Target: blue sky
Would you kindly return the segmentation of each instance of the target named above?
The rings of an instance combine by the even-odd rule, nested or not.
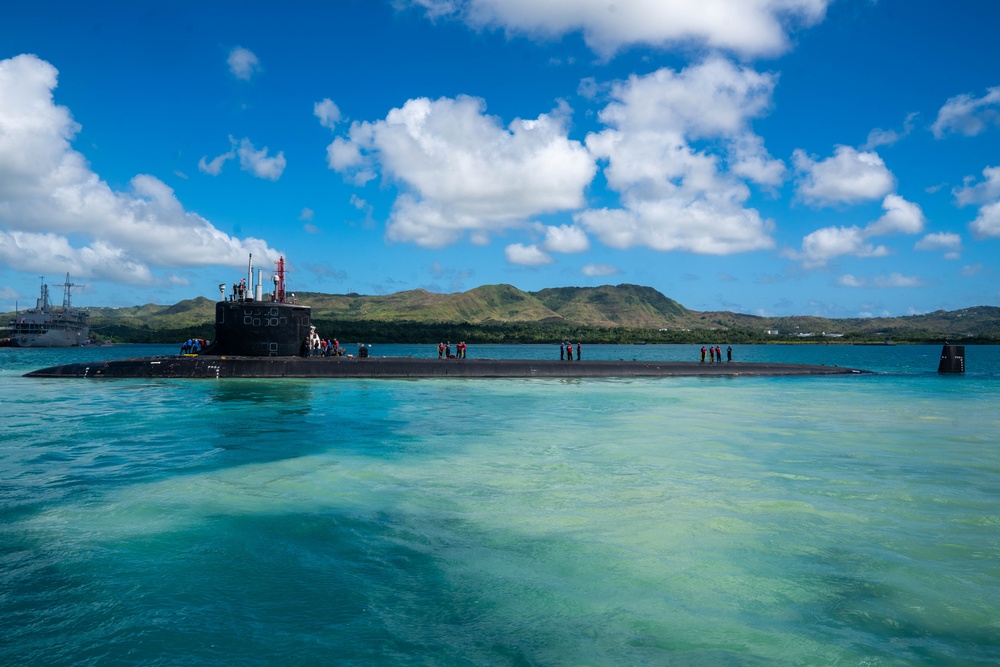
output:
[[[1000,3],[965,0],[511,0],[331,0],[327,2],[99,3],[12,3],[0,23],[0,310],[33,304],[41,275],[54,286],[70,271],[80,305],[124,306],[218,295],[217,285],[244,276],[248,252],[266,272],[285,255],[291,291],[380,294],[418,288],[452,293],[503,282],[522,289],[628,283],[651,286],[690,308],[769,315],[894,316],[998,303],[1000,230]]]

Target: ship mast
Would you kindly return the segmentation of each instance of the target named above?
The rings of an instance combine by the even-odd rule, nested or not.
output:
[[[285,265],[283,255],[276,263],[277,271],[274,279],[275,285],[275,301],[282,303],[286,303],[285,276]]]
[[[66,283],[57,286],[64,288],[63,305],[63,310],[68,312],[71,307],[71,289],[77,285],[70,282],[70,276],[68,272],[66,274]]]

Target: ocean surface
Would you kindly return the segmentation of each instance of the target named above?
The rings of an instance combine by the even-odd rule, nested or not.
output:
[[[872,375],[601,380],[106,380],[22,378],[26,371],[70,361],[177,353],[175,345],[60,350],[0,349],[0,665],[450,665],[545,666],[1000,665],[1000,346],[967,346],[965,375],[938,375],[939,346],[734,346],[734,361],[780,361],[851,366],[877,371]],[[700,346],[584,345],[584,358],[696,360]],[[557,346],[469,346],[468,357],[558,358]],[[436,356],[436,346],[374,345],[372,355]]]

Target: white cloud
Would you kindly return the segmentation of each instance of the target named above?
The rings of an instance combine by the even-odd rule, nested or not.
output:
[[[895,179],[876,152],[860,152],[850,146],[837,146],[834,155],[824,160],[818,161],[800,149],[794,150],[793,161],[798,174],[798,195],[808,203],[819,206],[842,204],[851,204],[882,198],[895,188]]]
[[[862,277],[860,278],[850,274],[844,274],[838,278],[837,283],[838,285],[846,287],[857,288],[864,287],[867,283],[866,279]]]
[[[965,206],[971,204],[978,204],[990,202],[1000,198],[1000,167],[985,167],[983,171],[984,180],[977,184],[973,184],[974,178],[966,177],[963,187],[954,189],[953,193],[959,206]]]
[[[624,208],[585,211],[577,216],[577,222],[609,246],[620,248],[644,245],[657,250],[685,250],[699,253],[726,254],[774,247],[770,234],[774,223],[762,219],[756,210],[743,208],[751,193],[742,178],[750,178],[768,186],[779,183],[785,166],[767,155],[761,140],[749,130],[749,119],[766,113],[776,78],[714,57],[679,72],[665,68],[646,76],[633,76],[612,86],[612,102],[601,111],[600,118],[609,128],[587,136],[587,146],[595,156],[608,162],[605,171],[609,186],[620,194]],[[732,165],[729,172],[722,170],[727,156]],[[690,141],[701,141],[701,150],[695,150]]]
[[[322,126],[332,129],[343,119],[339,108],[333,101],[328,98],[324,98],[323,100],[314,104],[314,114],[319,120]]]
[[[243,80],[250,80],[253,74],[260,71],[259,61],[256,55],[249,50],[242,47],[235,47],[229,54],[227,60],[231,73],[237,78]]]
[[[782,161],[771,158],[764,147],[762,138],[752,134],[743,134],[733,142],[730,163],[730,170],[732,174],[773,189],[780,185],[784,182],[787,170],[786,165]]]
[[[239,158],[242,169],[260,178],[276,181],[280,178],[286,166],[286,162],[283,151],[279,151],[275,157],[268,157],[268,148],[266,147],[258,151],[248,138],[242,138],[236,151]]]
[[[894,272],[887,276],[876,276],[873,281],[876,287],[883,288],[902,288],[921,287],[925,283],[917,276],[905,276],[897,272]]]
[[[491,234],[525,226],[532,215],[577,209],[584,205],[584,190],[597,171],[594,161],[582,144],[568,139],[566,126],[569,110],[564,105],[533,120],[515,119],[505,128],[497,117],[486,115],[484,101],[464,96],[453,99],[414,99],[389,112],[385,120],[352,124],[347,139],[339,137],[328,147],[329,165],[357,184],[363,184],[380,170],[385,178],[398,184],[402,191],[396,201],[385,233],[389,241],[410,242],[427,247],[441,247],[457,241],[468,233],[472,242],[485,243]]]
[[[970,228],[974,235],[979,238],[992,237],[1000,237],[1000,201],[995,201],[980,208],[979,213],[974,221],[970,224]]]
[[[519,243],[508,245],[505,249],[505,256],[507,261],[512,264],[527,266],[538,266],[550,264],[554,261],[550,256],[534,245],[525,245]]]
[[[203,156],[199,161],[198,166],[200,171],[211,175],[216,176],[220,173],[226,161],[236,158],[236,150],[231,150],[216,157],[207,162],[207,156]]]
[[[878,288],[899,288],[920,287],[925,284],[918,276],[905,276],[897,272],[887,275],[878,275],[870,279],[865,277],[857,277],[851,274],[846,274],[839,277],[837,281],[837,285],[853,288],[861,288],[871,286]]]
[[[905,234],[918,234],[924,229],[925,218],[921,209],[917,204],[910,202],[895,194],[889,194],[885,198],[882,205],[886,213],[877,220],[869,224],[866,228],[866,235],[871,236],[900,233]]]
[[[942,233],[932,233],[925,236],[914,245],[914,250],[927,251],[956,251],[961,249],[961,236],[957,234],[941,232]]]
[[[210,175],[217,176],[221,171],[225,163],[232,159],[239,158],[241,169],[261,178],[275,181],[280,178],[286,166],[286,160],[283,152],[279,152],[275,157],[268,157],[268,149],[256,150],[253,144],[247,137],[238,141],[230,135],[231,150],[208,161],[207,156],[203,156],[198,163],[199,170]]]
[[[571,225],[563,225],[559,226],[549,226],[545,228],[546,235],[543,244],[544,249],[551,252],[574,253],[586,251],[589,247],[589,241],[584,231],[578,227]]]
[[[616,275],[622,273],[621,269],[610,264],[604,263],[588,263],[581,268],[581,273],[586,276],[592,277],[596,277]]]
[[[858,257],[879,257],[889,255],[889,250],[884,246],[869,242],[872,237],[890,234],[916,234],[923,230],[925,219],[920,207],[895,194],[885,196],[882,206],[887,213],[863,228],[856,226],[822,228],[804,237],[801,251],[784,251],[784,256],[803,263],[806,268],[814,268],[824,266],[829,260],[842,255],[852,255]]]
[[[894,129],[886,130],[878,128],[872,130],[869,134],[866,143],[862,146],[862,150],[869,151],[883,145],[888,146],[893,145],[910,134],[913,128],[913,123],[918,114],[915,112],[907,115],[904,120],[903,129],[900,133]]]
[[[279,254],[260,239],[249,238],[242,240],[226,235],[201,216],[185,211],[171,188],[151,175],[134,176],[127,192],[114,191],[92,171],[85,158],[70,145],[80,127],[72,119],[69,110],[54,103],[52,93],[57,83],[57,69],[33,55],[23,55],[0,61],[0,263],[17,270],[46,272],[56,265],[78,276],[132,283],[158,282],[152,268],[213,265],[242,266],[249,252],[266,261],[278,260]]]
[[[645,45],[662,48],[681,46],[731,51],[746,56],[776,55],[790,47],[786,31],[796,25],[811,26],[823,19],[830,0],[702,0],[696,3],[685,0],[638,0],[610,3],[606,0],[407,0],[408,4],[424,8],[430,17],[457,16],[474,28],[498,28],[510,33],[520,33],[535,37],[558,37],[568,33],[580,31],[591,49],[606,58],[631,45]]]
[[[1000,167],[988,167],[983,170],[984,180],[977,184],[972,184],[973,179],[969,177],[965,179],[965,185],[961,188],[957,188],[953,191],[958,205],[963,206],[970,204],[982,204],[976,218],[970,225],[970,229],[977,238],[994,237],[1000,237]]]
[[[934,137],[940,139],[949,133],[957,133],[967,136],[974,136],[984,132],[988,125],[1000,124],[1000,87],[994,87],[988,89],[984,97],[976,98],[968,94],[959,95],[949,99],[939,111],[937,118],[931,127]]]
[[[856,226],[849,227],[832,227],[822,228],[803,237],[801,252],[786,251],[785,255],[802,263],[807,269],[823,266],[832,258],[843,255],[851,255],[859,257],[879,257],[889,255],[887,247],[870,243],[863,229]]]

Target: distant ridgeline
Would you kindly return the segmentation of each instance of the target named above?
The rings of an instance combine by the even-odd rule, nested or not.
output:
[[[531,343],[570,340],[594,343],[703,343],[711,341],[733,343],[880,343],[884,341],[938,343],[946,339],[971,344],[1000,342],[1000,308],[986,306],[895,318],[827,319],[807,316],[762,317],[730,312],[694,312],[650,287],[625,284],[615,286],[551,288],[527,293],[509,285],[489,285],[454,294],[439,294],[420,289],[381,296],[345,295],[297,292],[297,301],[312,307],[312,321],[322,336],[387,343],[436,343],[446,339],[480,343]],[[172,343],[192,337],[212,339],[215,302],[201,297],[168,306],[148,305],[126,308],[91,308],[91,337],[123,343]]]

